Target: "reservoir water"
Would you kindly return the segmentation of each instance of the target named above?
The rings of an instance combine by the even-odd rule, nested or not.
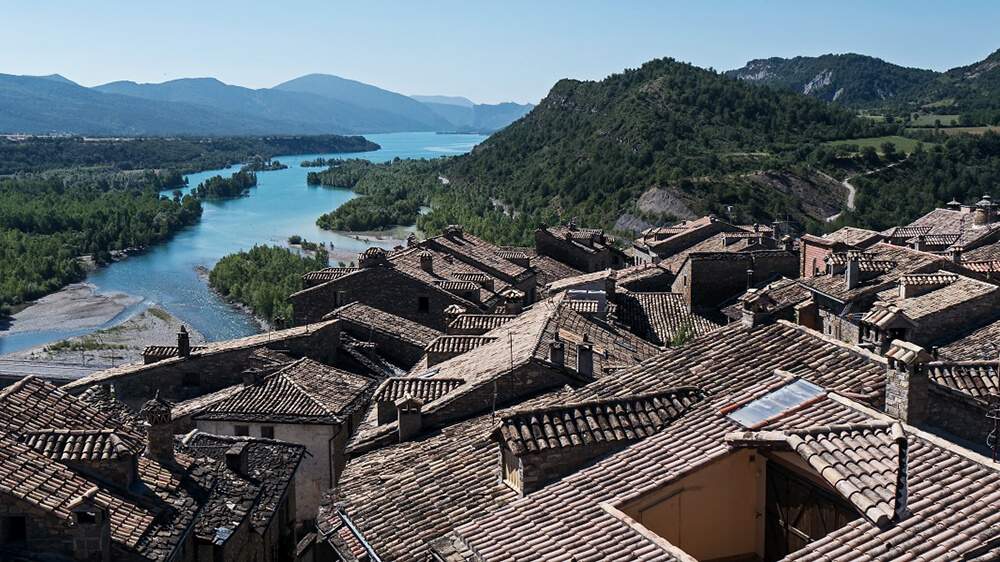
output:
[[[225,302],[209,289],[203,271],[211,268],[222,256],[260,244],[285,245],[289,236],[297,234],[311,241],[332,244],[334,254],[356,254],[373,244],[391,246],[391,241],[366,241],[320,229],[314,223],[318,216],[340,206],[355,195],[347,189],[307,186],[307,172],[323,169],[300,167],[301,161],[321,157],[362,158],[377,162],[400,158],[428,158],[465,153],[486,137],[471,134],[393,133],[364,135],[382,147],[379,151],[344,154],[314,154],[276,157],[289,168],[282,170],[258,172],[258,185],[250,190],[250,196],[224,201],[205,201],[200,222],[180,232],[170,240],[143,253],[112,264],[89,275],[87,281],[95,285],[99,293],[120,292],[142,298],[141,304],[129,308],[104,325],[82,330],[65,330],[55,326],[50,330],[15,333],[0,337],[0,354],[14,352],[109,327],[124,321],[151,304],[157,304],[199,331],[212,341],[249,335],[261,330],[253,318]],[[222,170],[212,170],[188,175],[188,190],[211,176],[232,174],[238,167]]]

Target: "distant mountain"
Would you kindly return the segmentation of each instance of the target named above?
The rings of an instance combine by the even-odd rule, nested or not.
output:
[[[925,107],[941,112],[962,114],[966,121],[981,124],[1000,124],[1000,49],[979,62],[942,72],[900,66],[872,57],[857,54],[827,55],[816,57],[775,58],[751,60],[744,67],[726,72],[727,77],[793,91],[851,107],[875,109],[880,108],[915,110]]]
[[[443,103],[428,101],[421,101],[432,111],[450,123],[453,130],[489,133],[503,128],[527,114],[534,106],[530,104],[519,104],[510,102],[498,104],[474,104],[467,106],[454,103]],[[445,98],[445,96],[414,96],[414,99],[434,99]],[[466,100],[464,98],[447,98],[452,99]]]
[[[47,133],[74,133],[100,135],[169,135],[188,134],[211,135],[238,135],[294,132],[281,122],[228,112],[193,104],[157,101],[101,92],[82,87],[58,76],[48,77],[19,76],[0,74],[0,132]]]
[[[425,95],[411,95],[410,97],[423,103],[434,104],[451,105],[469,108],[473,107],[476,104],[467,98],[459,96]]]
[[[394,114],[411,124],[409,129],[401,128],[395,130],[444,130],[449,128],[450,123],[432,111],[422,103],[407,96],[360,82],[326,74],[309,74],[277,85],[272,89],[281,91],[306,93],[364,108]]]
[[[364,107],[314,94],[274,89],[252,89],[226,84],[214,78],[186,78],[155,84],[139,84],[128,81],[115,82],[95,87],[98,91],[166,102],[187,103],[283,123],[284,132],[309,133],[370,133],[400,131],[427,130],[426,122],[395,113]]]
[[[880,104],[893,99],[910,100],[920,96],[937,79],[938,73],[934,71],[903,67],[873,57],[856,54],[829,54],[817,57],[774,58],[751,60],[742,68],[726,72],[727,76],[750,82],[758,83],[794,91],[830,102],[837,102],[844,105],[866,107]]]

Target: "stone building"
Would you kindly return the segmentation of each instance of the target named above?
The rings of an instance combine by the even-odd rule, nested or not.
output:
[[[233,392],[209,403],[201,402],[201,410],[188,413],[198,431],[220,435],[248,436],[279,440],[304,446],[308,453],[296,476],[296,510],[293,516],[296,521],[312,522],[322,493],[336,483],[337,476],[343,468],[345,444],[363,416],[375,382],[370,379],[302,358],[263,378],[248,372],[246,381]],[[178,406],[186,410],[184,403]]]
[[[337,319],[230,340],[211,343],[186,355],[167,358],[148,364],[131,364],[100,371],[66,384],[61,388],[75,394],[95,386],[112,387],[116,398],[135,410],[157,393],[166,400],[177,402],[205,395],[242,382],[244,371],[248,369],[268,369],[280,365],[281,360],[274,360],[273,352],[279,349],[286,358],[308,357],[321,362],[337,363],[340,344],[340,324]]]
[[[294,475],[305,452],[299,445],[250,439],[235,443],[220,443],[219,438],[205,436],[216,445],[211,455],[195,443],[177,444],[171,429],[169,405],[161,400],[151,400],[141,409],[142,426],[135,426],[47,383],[30,376],[0,391],[0,470],[0,560],[92,560],[279,561],[290,560],[295,538],[287,514],[294,506]]]
[[[908,225],[890,228],[880,234],[890,244],[910,247],[916,250],[938,253],[956,258],[966,252],[1000,240],[1000,223],[997,219],[997,205],[993,203],[989,195],[984,195],[976,204],[961,204],[954,200],[945,208],[934,209]]]
[[[739,295],[749,288],[783,277],[797,277],[799,268],[799,258],[797,253],[792,250],[760,250],[744,252],[723,252],[689,253],[677,272],[670,292],[682,295],[689,308],[715,308],[726,301]]]
[[[804,278],[827,274],[827,258],[836,253],[844,253],[850,250],[864,250],[881,241],[883,237],[878,232],[852,227],[844,227],[834,232],[822,236],[822,237],[806,234],[800,238],[800,267],[799,276]]]
[[[414,242],[407,248],[388,253],[378,248],[369,248],[360,258],[357,268],[331,268],[307,274],[303,277],[306,288],[288,297],[292,304],[294,321],[298,324],[317,321],[334,309],[352,302],[358,302],[440,331],[446,328],[444,310],[453,304],[470,311],[493,312],[509,304],[504,296],[512,288],[522,292],[520,307],[534,302],[536,286],[535,273],[526,262],[501,249],[464,232],[458,227],[450,227],[445,233],[418,243]]]
[[[359,341],[372,344],[379,355],[408,370],[420,359],[428,345],[442,334],[442,332],[426,326],[363,304],[359,302],[353,302],[337,309],[326,315],[326,319],[340,319],[342,334],[347,334]]]
[[[627,265],[629,259],[624,252],[615,246],[616,240],[600,229],[581,228],[572,221],[565,225],[553,227],[543,227],[535,230],[535,250],[540,255],[549,257],[584,273],[608,269],[617,269]]]
[[[672,226],[653,227],[643,231],[640,237],[633,242],[633,253],[639,262],[655,262],[673,257],[708,239],[724,233],[736,234],[747,233],[751,236],[760,236],[775,239],[774,228],[762,225],[735,225],[724,222],[712,214],[695,220],[684,221]]]

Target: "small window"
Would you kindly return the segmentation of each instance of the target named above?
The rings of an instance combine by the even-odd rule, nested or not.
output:
[[[182,386],[189,387],[195,387],[200,386],[200,373],[196,372],[184,372],[182,380]]]
[[[234,435],[239,436],[249,436],[249,426],[245,425],[234,425]]]
[[[0,518],[0,544],[11,544],[25,541],[27,538],[26,516],[6,516]]]
[[[77,523],[83,525],[92,525],[97,523],[97,517],[96,513],[90,512],[76,512],[75,514]]]
[[[418,312],[424,313],[429,312],[429,297],[418,297]]]
[[[260,432],[262,438],[274,439],[274,426],[261,426]]]

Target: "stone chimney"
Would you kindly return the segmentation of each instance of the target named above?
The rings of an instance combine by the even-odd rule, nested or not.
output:
[[[147,437],[146,455],[162,464],[170,464],[174,462],[174,435],[171,420],[171,404],[160,398],[158,391],[154,398],[146,402],[140,410],[140,416],[144,421]]]
[[[858,258],[854,256],[849,256],[845,268],[845,280],[846,288],[849,290],[856,288],[860,282],[860,267]]]
[[[459,237],[463,236],[463,227],[460,225],[448,225],[444,230],[445,235],[450,238]]]
[[[954,199],[946,204],[946,209],[954,211],[960,211],[962,206],[960,202]]]
[[[990,196],[985,194],[983,197],[976,205],[973,217],[973,224],[976,226],[985,226],[991,224],[994,219],[994,211]]]
[[[962,260],[962,255],[964,251],[964,248],[960,246],[952,246],[948,251],[949,258],[956,264],[961,264]]]
[[[520,314],[522,310],[525,293],[518,289],[512,287],[505,290],[501,293],[501,297],[503,297],[505,313],[515,315]]]
[[[554,365],[561,367],[565,366],[565,348],[563,342],[559,338],[550,343],[549,350],[549,361]]]
[[[768,309],[775,304],[774,300],[764,292],[756,289],[750,289],[747,294],[740,298],[741,310],[741,322],[744,327],[748,328],[753,328],[763,323],[768,319],[769,315]]]
[[[247,442],[243,441],[232,445],[225,453],[225,463],[228,468],[239,475],[244,477],[248,476]]]
[[[754,273],[753,269],[746,269],[746,289],[748,290],[753,287],[753,279]]]
[[[421,269],[426,272],[431,273],[433,272],[433,254],[427,250],[420,252],[419,257],[419,264]]]
[[[782,250],[790,252],[794,250],[794,238],[789,235],[783,235],[780,239]]]
[[[921,234],[916,237],[916,238],[913,244],[913,249],[919,251],[926,251],[927,247],[925,235]]]
[[[907,424],[916,425],[921,423],[927,418],[929,395],[929,378],[926,364],[933,358],[923,348],[915,344],[900,340],[893,340],[885,355],[888,361],[885,394],[885,412]]]
[[[581,376],[588,377],[592,377],[594,373],[593,356],[593,346],[585,333],[581,342],[577,346],[577,371]]]
[[[177,334],[177,340],[178,356],[183,357],[189,357],[191,349],[190,346],[190,338],[185,326],[182,324]]]
[[[411,247],[417,244],[417,238],[415,234],[411,233],[407,236],[406,241],[406,245],[407,247]]]
[[[410,440],[420,434],[422,427],[422,402],[408,394],[395,403],[397,411],[398,429],[399,442],[404,442]]]
[[[457,304],[451,304],[444,308],[443,315],[444,322],[446,329],[460,316],[466,313],[467,309]]]

